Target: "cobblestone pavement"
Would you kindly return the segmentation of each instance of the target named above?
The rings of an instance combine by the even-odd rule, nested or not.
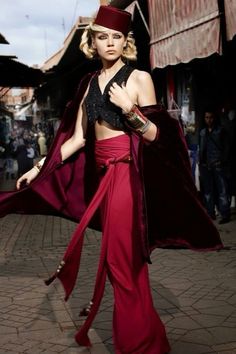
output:
[[[63,299],[64,294],[60,282],[55,282],[49,287],[44,286],[43,279],[53,272],[64,252],[65,247],[76,225],[77,224],[61,218],[49,216],[8,215],[0,220],[0,354],[13,354],[22,353],[33,354],[44,353],[48,354],[57,353],[69,354],[84,353],[101,354],[114,353],[112,345],[112,313],[113,303],[111,286],[107,284],[104,299],[89,335],[94,345],[91,349],[81,348],[74,342],[74,335],[82,320],[78,315],[80,310],[91,298],[96,274],[100,242],[100,234],[90,230],[86,231],[85,245],[77,285],[69,301],[65,303]],[[155,250],[152,255],[152,264],[149,269],[154,301],[156,307],[165,325],[172,348],[171,354],[236,354],[236,215],[232,210],[232,222],[219,227],[226,249],[218,252],[195,252],[188,250]]]

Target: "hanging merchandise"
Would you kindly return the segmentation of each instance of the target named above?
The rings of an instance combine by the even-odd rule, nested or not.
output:
[[[176,102],[173,97],[171,97],[169,105],[169,107],[168,111],[172,118],[174,118],[178,120],[179,120],[179,119],[181,115],[181,110],[177,103]]]

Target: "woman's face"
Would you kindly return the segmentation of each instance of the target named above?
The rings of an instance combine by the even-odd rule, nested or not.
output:
[[[126,43],[126,39],[123,33],[122,33],[118,31],[106,29],[108,30],[104,32],[95,32],[93,40],[93,48],[96,49],[98,56],[102,59],[109,61],[113,61],[117,59],[122,55],[123,49]]]

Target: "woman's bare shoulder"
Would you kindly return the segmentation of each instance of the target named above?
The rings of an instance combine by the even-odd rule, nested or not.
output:
[[[136,69],[132,72],[133,79],[139,83],[145,83],[149,81],[152,81],[151,75],[148,72]]]
[[[139,70],[135,70],[132,72],[133,78],[133,85],[136,89],[137,97],[137,103],[141,106],[156,104],[156,98],[154,85],[151,76],[148,72]]]

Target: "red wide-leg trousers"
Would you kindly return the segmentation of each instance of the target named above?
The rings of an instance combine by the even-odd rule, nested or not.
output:
[[[106,244],[104,265],[114,290],[113,340],[114,339],[115,354],[162,354],[167,353],[170,349],[166,335],[164,326],[154,308],[152,300],[149,282],[147,263],[144,262],[142,255],[140,235],[138,224],[138,213],[137,204],[135,199],[131,173],[131,162],[126,159],[120,161],[120,157],[125,155],[130,156],[130,139],[128,135],[120,135],[122,136],[97,141],[95,150],[96,154],[97,167],[106,166],[110,163],[115,163],[114,169],[109,186],[101,206],[103,230],[103,238]]]

